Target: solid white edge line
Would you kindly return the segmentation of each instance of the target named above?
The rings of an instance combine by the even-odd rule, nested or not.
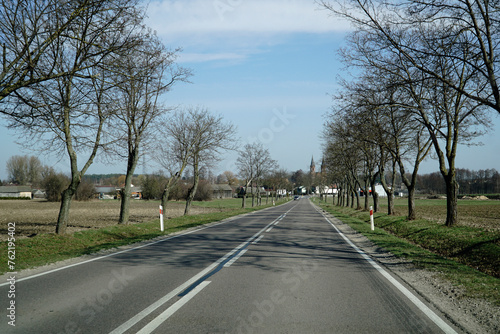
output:
[[[152,332],[189,301],[204,288],[211,282],[209,281],[203,281],[198,285],[191,291],[186,295],[180,299],[167,309],[150,322],[144,327],[139,331],[138,330],[137,334],[148,334]]]
[[[419,309],[445,333],[448,334],[457,334],[457,332],[452,328],[434,312],[426,305],[405,287],[394,278],[385,270],[380,266],[371,258],[364,252],[359,248],[349,239],[321,212],[317,210],[325,219],[350,246],[354,249],[369,263],[403,294]]]

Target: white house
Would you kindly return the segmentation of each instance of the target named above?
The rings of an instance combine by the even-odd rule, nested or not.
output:
[[[330,186],[324,186],[320,188],[320,186],[319,186],[315,188],[315,193],[319,195],[321,194],[326,195],[335,195],[338,193],[338,189],[335,188]]]
[[[386,192],[381,184],[376,184],[375,186],[375,190],[379,196],[380,197],[387,197],[387,193]],[[360,187],[358,190],[358,193],[362,195],[362,190]],[[370,194],[371,196],[372,189],[370,186],[369,189]]]
[[[287,195],[287,193],[288,193],[286,189],[278,189],[277,188],[276,193],[278,196],[282,196],[282,197]]]
[[[375,189],[375,190],[381,198],[382,197],[387,197],[387,193],[386,192],[381,184],[376,184]]]

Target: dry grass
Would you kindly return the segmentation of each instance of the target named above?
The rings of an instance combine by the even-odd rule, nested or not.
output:
[[[59,211],[60,203],[54,203],[41,200],[0,200],[0,241],[5,241],[7,237],[7,222],[16,222],[16,238],[31,237],[40,234],[55,232],[57,218]],[[72,201],[68,226],[68,233],[91,229],[96,229],[117,224],[120,210],[120,202],[116,200],[97,200],[86,202]],[[130,207],[130,223],[141,223],[150,221],[159,217],[159,201],[145,201],[133,200]],[[184,211],[184,203],[169,202],[164,214],[165,219],[181,216]],[[192,214],[205,213],[221,211],[215,208],[192,206]]]

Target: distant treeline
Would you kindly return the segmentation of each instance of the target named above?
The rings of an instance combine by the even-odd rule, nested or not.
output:
[[[500,193],[500,173],[495,169],[490,169],[474,171],[467,169],[456,169],[457,180],[459,184],[459,194],[491,194]],[[444,194],[446,190],[444,181],[442,175],[438,172],[418,176],[417,189],[418,187],[419,192],[435,194]]]

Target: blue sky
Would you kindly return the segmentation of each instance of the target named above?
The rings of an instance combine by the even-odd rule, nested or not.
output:
[[[181,83],[165,96],[169,105],[192,106],[203,106],[236,125],[238,129],[240,147],[249,142],[258,140],[269,150],[272,157],[284,168],[290,171],[301,169],[307,171],[313,154],[318,167],[321,157],[321,133],[325,114],[329,111],[332,101],[329,94],[335,92],[337,78],[343,66],[338,60],[337,51],[349,29],[349,24],[332,17],[310,0],[192,0],[170,1],[151,1],[148,8],[148,23],[168,47],[183,47],[178,62],[181,66],[191,68],[194,74],[191,84]],[[500,137],[500,118],[493,112],[493,131],[480,139],[485,145],[471,148],[461,147],[457,159],[457,166],[461,168],[478,169],[495,168],[500,171],[500,156],[498,152]],[[2,127],[0,139],[4,143],[0,157],[0,180],[7,177],[5,167],[8,157],[18,154],[38,155],[45,164],[50,165],[63,172],[69,172],[68,163],[54,161],[53,157],[45,156],[35,152],[22,151],[20,146],[15,144],[14,133]],[[123,173],[127,164],[124,160],[114,165],[94,164],[87,173]],[[237,153],[228,153],[213,172],[219,173],[225,170],[237,171],[232,162],[237,158]],[[438,171],[438,164],[430,159],[421,167],[421,173]],[[159,169],[149,162],[144,169],[150,173]],[[139,166],[137,172],[142,173],[143,167]]]

